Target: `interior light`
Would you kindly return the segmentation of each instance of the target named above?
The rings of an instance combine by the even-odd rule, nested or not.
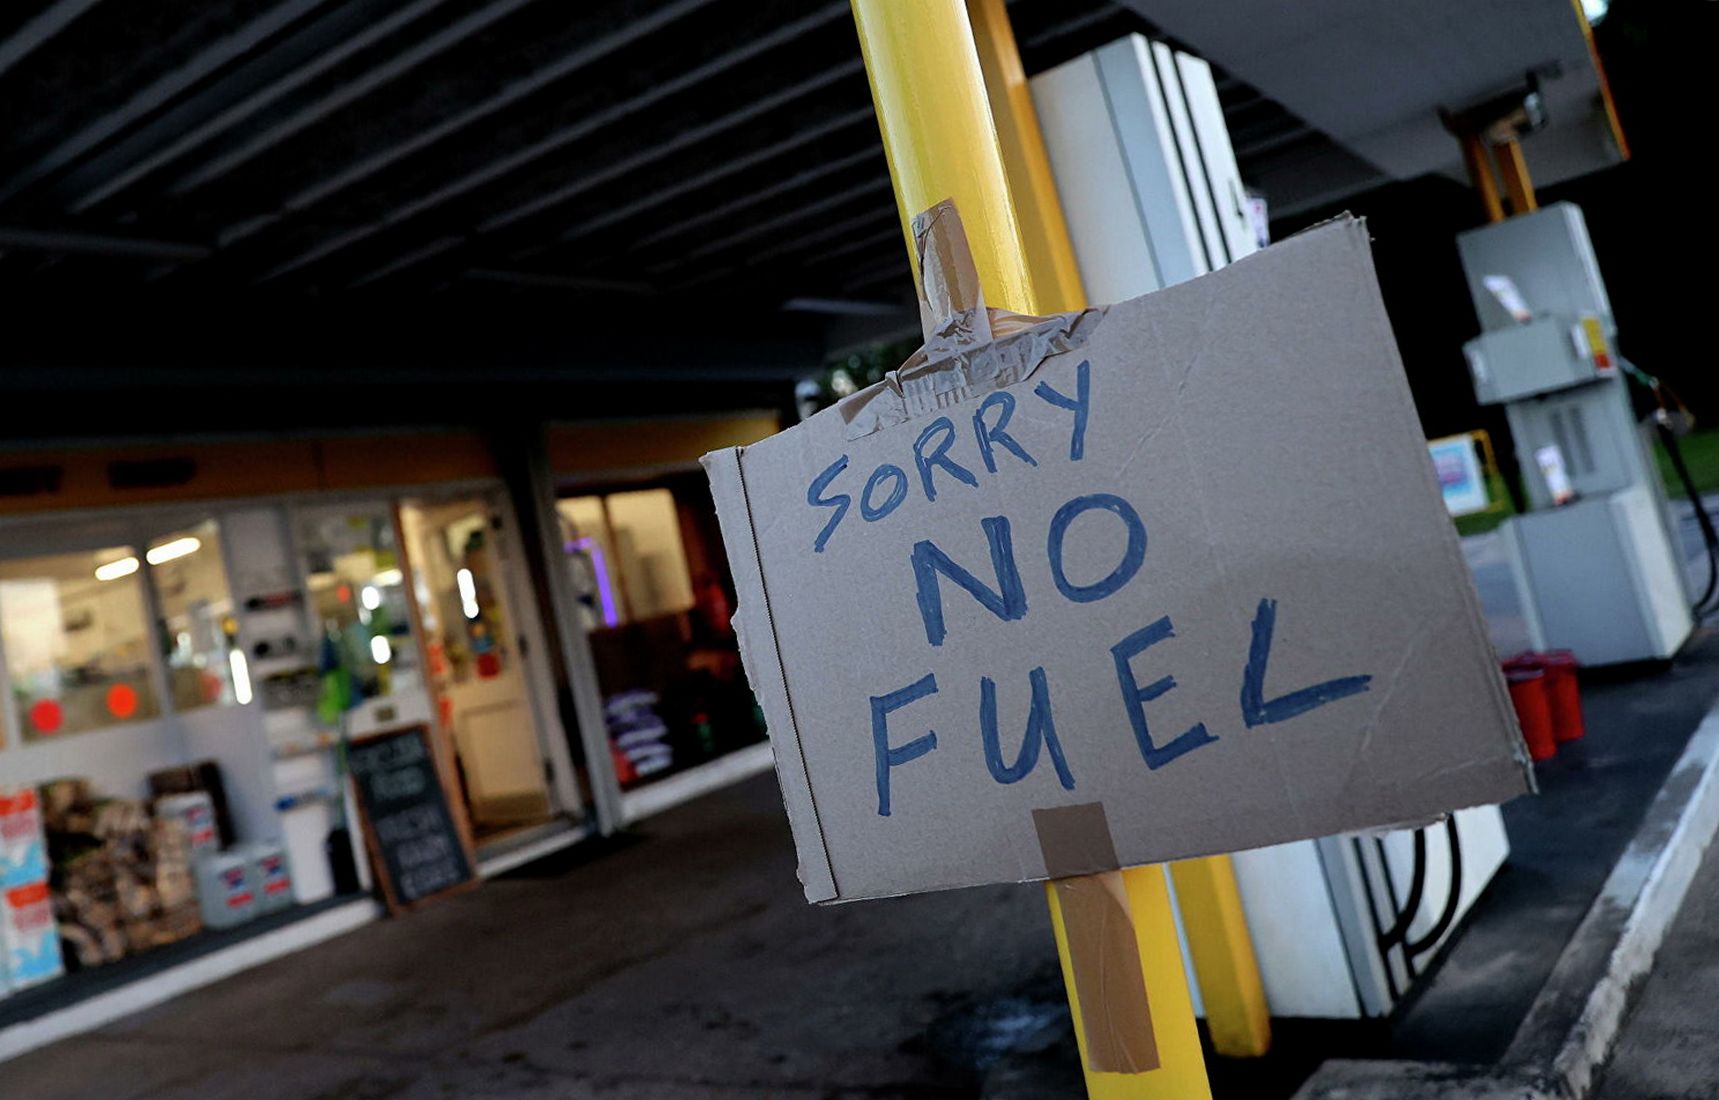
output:
[[[1582,9],[1590,25],[1596,24],[1605,17],[1609,8],[1610,0],[1581,0]]]
[[[381,594],[378,588],[372,585],[368,585],[361,589],[360,598],[363,607],[373,611],[380,607],[382,600]]]
[[[373,578],[373,584],[380,587],[386,587],[399,585],[403,583],[403,571],[398,568],[389,568],[376,573]]]
[[[248,663],[243,652],[236,648],[229,651],[229,663],[236,702],[241,705],[250,703],[253,697],[252,686],[248,671]]]
[[[133,556],[129,556],[97,566],[95,570],[95,578],[100,581],[107,581],[117,579],[137,572],[140,564],[137,558]]]
[[[152,566],[162,564],[197,552],[201,547],[200,539],[192,536],[184,536],[151,548],[146,552],[145,559]]]
[[[392,656],[390,644],[387,637],[382,635],[373,635],[370,640],[370,648],[373,661],[378,665],[388,663]]]
[[[475,619],[479,617],[480,611],[476,596],[475,581],[470,569],[462,568],[457,571],[456,580],[463,613],[467,619]]]

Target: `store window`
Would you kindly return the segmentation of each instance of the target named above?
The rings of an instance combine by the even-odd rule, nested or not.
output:
[[[154,586],[161,617],[160,625],[173,707],[178,710],[249,701],[250,689],[243,655],[234,646],[237,628],[217,524],[212,520],[150,540],[145,553],[150,582]]]
[[[411,640],[410,612],[391,509],[376,507],[302,513],[298,518],[298,540],[304,560],[312,610],[324,640],[318,663],[327,667],[335,659],[350,673],[356,700],[384,697],[421,685],[416,649]]]
[[[568,552],[580,566],[584,606],[590,611],[587,625],[616,626],[686,612],[695,606],[691,575],[674,496],[667,488],[570,498],[561,502],[562,515],[574,532]]]
[[[698,474],[668,476],[649,487],[573,496],[558,501],[566,558],[595,661],[617,773],[624,790],[663,778],[764,739],[763,725],[745,681],[731,624],[733,594],[709,493]]]
[[[161,709],[151,675],[150,638],[139,559],[133,548],[117,548],[14,559],[0,562],[0,636],[18,728],[26,741],[46,739],[159,716]]]

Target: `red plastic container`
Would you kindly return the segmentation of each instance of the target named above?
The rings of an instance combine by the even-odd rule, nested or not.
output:
[[[1580,664],[1570,651],[1559,650],[1537,654],[1540,665],[1548,674],[1547,691],[1550,703],[1555,740],[1560,744],[1581,739],[1585,733],[1577,673]]]
[[[1510,694],[1532,759],[1538,761],[1550,759],[1557,753],[1547,672],[1544,670],[1511,662],[1506,664],[1505,673]]]

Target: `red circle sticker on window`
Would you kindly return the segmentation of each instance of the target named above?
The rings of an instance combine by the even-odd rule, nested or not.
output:
[[[51,699],[41,699],[31,705],[27,713],[31,725],[38,733],[49,734],[57,732],[63,723],[63,711],[58,701]]]
[[[136,712],[138,705],[138,695],[134,688],[127,684],[122,683],[111,686],[106,695],[106,707],[114,717],[124,719],[132,717]]]

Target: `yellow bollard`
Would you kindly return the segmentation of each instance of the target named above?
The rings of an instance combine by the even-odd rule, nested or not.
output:
[[[988,99],[971,24],[962,0],[851,0],[911,260],[916,255],[909,226],[913,216],[947,198],[954,199],[966,229],[980,282],[991,306],[1033,313],[1039,308]],[[1209,1100],[1210,1095],[1163,868],[1150,867],[1048,883],[1052,920],[1080,1043],[1089,1096],[1106,1100]],[[1069,884],[1114,891],[1124,897],[1135,935],[1150,1011],[1155,1070],[1128,1073],[1091,1069],[1063,902],[1057,892]],[[1080,303],[1058,302],[1055,306],[1068,309]]]

